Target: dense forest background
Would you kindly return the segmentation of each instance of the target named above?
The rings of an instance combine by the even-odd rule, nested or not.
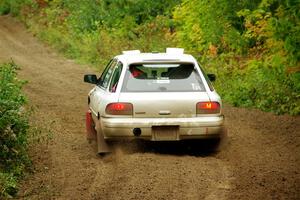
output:
[[[10,13],[22,19],[33,33],[69,57],[85,63],[89,63],[102,70],[111,57],[119,53],[123,50],[138,49],[145,51],[165,51],[165,47],[181,47],[196,57],[206,70],[208,72],[217,74],[217,80],[214,85],[225,101],[236,106],[255,107],[265,111],[270,111],[280,114],[285,113],[296,115],[300,113],[300,7],[299,0],[255,0],[251,1],[229,0],[157,0],[153,1],[139,0],[87,0],[83,1],[69,0],[1,0],[0,5],[0,14],[6,14]]]

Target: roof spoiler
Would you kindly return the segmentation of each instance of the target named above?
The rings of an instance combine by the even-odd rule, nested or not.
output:
[[[140,50],[130,50],[128,51],[122,51],[123,54],[128,55],[140,54],[141,53]]]
[[[169,54],[180,54],[180,55],[184,54],[184,49],[182,48],[166,48],[166,53]]]

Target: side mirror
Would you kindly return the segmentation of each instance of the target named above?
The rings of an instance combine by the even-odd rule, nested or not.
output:
[[[84,82],[91,83],[92,84],[96,84],[97,82],[97,76],[94,74],[86,74],[88,75],[84,75]]]
[[[210,81],[214,82],[216,79],[216,75],[214,74],[207,74],[207,78],[208,77]]]

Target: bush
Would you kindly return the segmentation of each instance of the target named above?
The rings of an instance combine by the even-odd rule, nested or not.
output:
[[[225,75],[225,72],[217,72],[219,75],[215,86],[226,102],[231,102],[234,106],[251,107],[255,107],[268,112],[272,111],[277,114],[282,114],[287,113],[292,115],[296,115],[300,114],[300,99],[299,78],[295,73],[287,74],[283,68],[271,68],[266,66],[261,62],[255,62],[254,65],[257,65],[257,68],[248,69],[241,72],[237,72]]]
[[[90,0],[83,1],[69,0],[3,0],[0,4],[0,13],[12,12],[19,13],[36,35],[69,57],[93,65],[101,70],[112,56],[120,53],[125,49],[139,49],[143,51],[164,51],[165,47],[176,46],[185,48],[187,52],[192,54],[202,62],[207,71],[215,72],[218,76],[216,87],[226,102],[239,106],[256,107],[263,110],[279,113],[299,114],[300,67],[300,19],[299,14],[300,4],[293,0],[255,0],[251,1],[229,0],[159,0],[155,1],[135,0],[104,0],[100,1]]]
[[[60,51],[64,53],[67,57],[91,64],[102,69],[107,63],[112,55],[120,54],[123,49],[139,49],[143,51],[154,51],[163,50],[172,44],[172,38],[170,32],[172,21],[169,16],[173,7],[180,0],[169,0],[165,1],[161,0],[153,2],[147,2],[143,0],[139,0],[133,3],[131,0],[109,1],[98,1],[88,0],[80,3],[74,0],[58,0],[54,1],[47,1],[47,5],[38,9],[36,13],[27,19],[26,23],[30,24],[31,30],[39,37]]]
[[[21,91],[24,81],[21,81],[16,78],[16,70],[18,69],[17,65],[12,62],[0,65],[0,159],[0,197],[8,197],[15,194],[17,192],[17,188],[16,184],[17,180],[22,174],[25,169],[30,163],[26,150],[27,150],[27,134],[29,126],[28,123],[28,116],[23,107],[27,101]]]
[[[216,88],[226,102],[239,106],[255,107],[265,111],[271,111],[279,114],[288,113],[294,115],[300,114],[300,69],[299,38],[300,17],[299,13],[300,5],[296,1],[286,0],[279,1],[271,0],[238,1],[220,0],[205,1],[203,0],[183,0],[183,3],[176,7],[174,13],[175,23],[177,24],[176,37],[175,37],[180,45],[198,57],[204,65],[208,71],[211,71],[219,75],[216,83]]]
[[[13,16],[17,16],[19,15],[21,10],[23,6],[30,5],[34,4],[33,3],[33,0],[1,0],[0,5],[0,15],[9,14],[10,12]]]

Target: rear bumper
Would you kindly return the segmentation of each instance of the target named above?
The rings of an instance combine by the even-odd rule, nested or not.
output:
[[[101,118],[100,122],[105,139],[133,138],[135,138],[133,131],[134,128],[140,128],[142,134],[138,138],[149,140],[157,140],[154,136],[152,126],[178,126],[177,136],[175,140],[192,139],[196,139],[214,137],[219,137],[224,131],[224,116],[212,116],[210,117],[205,117],[183,118]]]

